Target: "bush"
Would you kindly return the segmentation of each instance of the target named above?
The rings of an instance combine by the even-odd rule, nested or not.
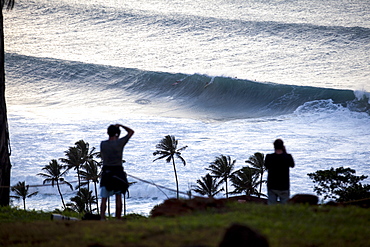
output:
[[[353,175],[357,172],[350,168],[339,167],[335,169],[333,168],[326,170],[319,170],[314,173],[307,174],[313,181],[313,182],[319,184],[313,188],[314,190],[319,196],[324,195],[324,199],[333,199],[339,202],[362,199],[370,197],[370,185],[366,184],[364,185],[359,182],[369,177],[364,175],[360,176]]]

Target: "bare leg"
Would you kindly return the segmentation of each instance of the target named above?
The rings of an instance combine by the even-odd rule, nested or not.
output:
[[[122,209],[122,198],[121,194],[116,194],[116,217],[117,219],[121,219]]]
[[[101,201],[101,214],[100,214],[101,216],[101,220],[105,220],[106,219],[105,214],[106,210],[106,206],[107,198],[102,198]]]

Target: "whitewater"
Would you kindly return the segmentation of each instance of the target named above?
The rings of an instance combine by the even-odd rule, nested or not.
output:
[[[125,169],[128,174],[174,190],[175,182],[172,166],[163,160],[153,162],[155,146],[165,135],[174,135],[179,141],[179,147],[189,146],[182,154],[187,163],[185,167],[179,162],[177,167],[180,190],[185,193],[192,189],[198,179],[207,174],[206,168],[220,155],[230,155],[238,169],[246,165],[245,161],[256,152],[273,153],[273,140],[282,137],[297,166],[291,170],[291,193],[313,193],[313,184],[306,174],[317,170],[343,166],[355,169],[358,175],[370,175],[370,104],[369,100],[370,84],[370,0],[353,1],[347,0],[337,1],[241,0],[147,1],[92,0],[83,2],[68,0],[17,1],[14,10],[5,12],[6,92],[10,135],[12,171],[11,185],[23,180],[30,185],[41,185],[44,179],[36,174],[53,159],[64,158],[64,152],[81,138],[99,150],[100,141],[107,138],[106,129],[111,123],[121,123],[135,130],[135,134],[124,149]],[[148,214],[153,207],[168,198],[174,197],[175,193],[129,177],[129,182],[137,182],[130,187],[130,198],[126,200],[128,213]],[[30,192],[39,191],[37,195],[26,200],[27,209],[50,210],[62,207],[56,187],[31,187]],[[61,186],[66,202],[77,193],[66,186]],[[66,177],[66,181],[77,181],[76,175],[71,171]],[[14,200],[12,205],[21,206],[21,202]]]

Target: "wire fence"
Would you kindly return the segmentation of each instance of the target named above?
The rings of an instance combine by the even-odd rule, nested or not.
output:
[[[135,176],[128,174],[127,175],[127,176],[137,180],[154,186],[157,188],[167,196],[161,189],[168,190],[168,191],[177,192],[176,190],[169,188],[165,186],[159,185],[151,181],[145,180]],[[22,186],[0,186],[0,188],[19,188],[26,187],[31,188],[44,187],[51,186],[55,186],[55,184],[49,183],[45,184],[28,185]],[[76,181],[68,182],[63,182],[65,181],[59,182],[57,183],[60,185],[66,184],[68,183],[72,184],[74,183],[78,183],[77,179]],[[185,192],[179,191],[179,194],[187,195],[188,196],[190,194]],[[89,180],[87,180],[80,180],[85,182]]]

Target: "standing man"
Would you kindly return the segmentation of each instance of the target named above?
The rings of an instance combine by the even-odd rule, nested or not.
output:
[[[275,153],[267,154],[265,160],[265,166],[268,171],[267,185],[268,193],[268,203],[269,205],[277,203],[279,198],[281,204],[285,204],[289,200],[290,194],[290,186],[289,169],[295,165],[292,155],[287,153],[283,141],[280,139],[276,139],[274,144]]]
[[[122,155],[124,147],[135,132],[133,130],[125,126],[118,124],[115,125],[110,125],[107,130],[108,136],[109,134],[109,139],[101,142],[100,148],[101,152],[101,157],[103,161],[102,175],[101,182],[101,198],[102,196],[101,205],[101,219],[105,220],[106,205],[108,197],[115,195],[116,199],[116,218],[119,219],[121,218],[122,208],[122,198],[121,194],[125,194],[127,190],[128,186],[126,175],[123,169],[122,162]],[[120,127],[124,129],[127,133],[123,138],[119,138],[121,132]]]

